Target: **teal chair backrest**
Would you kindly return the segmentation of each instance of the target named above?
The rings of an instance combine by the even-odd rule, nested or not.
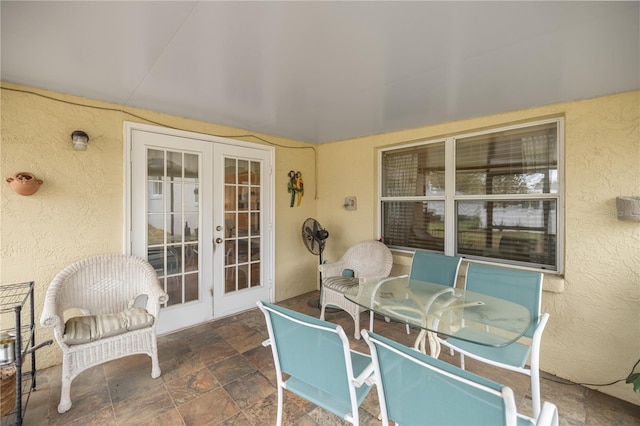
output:
[[[413,258],[410,273],[410,279],[430,282],[454,287],[455,285],[461,260],[461,257],[449,256],[437,253],[421,251],[415,251]]]
[[[343,342],[336,330],[338,326],[267,302],[261,302],[267,309],[270,321],[272,326],[276,349],[281,371],[340,399],[344,401],[350,401],[349,386],[347,380],[349,376],[346,369],[345,352]]]
[[[469,264],[466,277],[465,286],[466,290],[484,294],[517,303],[526,307],[531,315],[531,325],[524,335],[531,338],[537,325],[541,307],[541,301],[543,274],[535,272],[518,270],[479,264]]]
[[[508,414],[515,423],[517,413],[512,391],[504,386],[407,347],[371,332],[364,331],[363,334],[370,347],[375,366],[382,386],[382,392],[378,389],[379,397],[389,419],[401,425],[504,425]],[[506,399],[503,390],[507,395]]]

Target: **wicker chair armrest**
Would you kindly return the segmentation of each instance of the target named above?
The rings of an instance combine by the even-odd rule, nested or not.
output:
[[[57,313],[55,307],[50,304],[45,304],[43,311],[40,318],[40,323],[42,327],[48,328],[57,327],[62,325],[62,319]]]
[[[157,274],[153,268],[146,260],[140,259],[140,261],[145,265],[145,277],[144,277],[146,286],[145,291],[147,295],[147,299],[146,310],[156,318],[160,309],[160,305],[167,302],[169,298],[168,294],[163,289],[160,284]]]
[[[344,269],[350,269],[346,262],[342,261],[338,261],[332,263],[322,264],[318,266],[318,269],[323,276],[330,277],[341,276]]]
[[[40,319],[41,326],[47,328],[57,327],[64,328],[64,308],[58,302],[58,290],[64,285],[64,281],[68,278],[69,274],[65,273],[60,273],[52,280],[47,289],[44,302],[43,309]]]

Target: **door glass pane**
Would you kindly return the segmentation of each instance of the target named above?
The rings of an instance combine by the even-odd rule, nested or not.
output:
[[[182,276],[175,276],[173,277],[168,277],[166,280],[166,291],[169,297],[168,299],[167,306],[170,306],[182,303]]]
[[[184,164],[183,177],[186,182],[199,182],[199,156],[194,154],[188,154],[184,153]]]
[[[237,226],[236,221],[236,217],[235,213],[229,213],[225,214],[225,235],[227,238],[236,236],[236,230]]]
[[[260,208],[261,186],[261,162],[226,157],[225,162],[225,248],[225,292],[232,292],[261,285],[260,278],[260,235],[262,214]]]
[[[258,262],[253,262],[255,263],[251,263],[251,287],[256,287],[260,285],[259,278],[260,280],[260,268],[261,264]]]
[[[149,262],[154,268],[159,277],[165,276],[165,247],[149,247],[147,253],[147,258]]]
[[[147,175],[149,181],[154,180],[162,180],[164,177],[164,159],[165,151],[160,150],[147,149]]]
[[[185,271],[190,272],[197,271],[199,263],[198,255],[199,251],[199,244],[190,244],[185,246]]]
[[[165,306],[181,304],[200,299],[200,266],[198,253],[200,245],[199,234],[201,215],[199,199],[200,181],[200,155],[172,150],[147,149],[147,253],[148,259],[155,269],[170,299]]]
[[[239,237],[245,237],[249,235],[249,217],[248,213],[244,212],[242,213],[238,213],[238,228],[237,232]]]
[[[236,160],[231,158],[226,158],[225,161],[225,183],[228,184],[235,184],[236,182]]]
[[[193,301],[198,300],[199,294],[198,296],[198,291],[199,273],[194,273],[185,275],[185,302]]]
[[[237,243],[238,247],[238,262],[247,262],[248,260],[248,240],[245,238],[241,238],[243,239],[238,239]]]
[[[167,166],[166,164],[167,173],[165,177],[167,180],[174,181],[181,181],[183,173],[182,164],[182,153],[176,152],[167,152]]]
[[[240,266],[237,269],[238,273],[237,282],[237,289],[239,290],[248,288],[249,284],[248,277],[248,272],[247,265],[245,264]]]
[[[236,243],[234,239],[228,239],[225,243],[225,265],[227,266],[236,264]]]
[[[248,184],[249,182],[249,161],[245,160],[237,160],[238,183],[243,184]]]
[[[164,214],[149,214],[147,220],[148,218],[147,233],[147,240],[149,246],[164,243]]]
[[[260,235],[260,213],[254,213],[251,213],[251,220],[250,224],[251,228],[250,227],[251,234],[252,236],[256,236]]]
[[[249,209],[249,186],[245,186],[243,185],[238,188],[239,192],[238,197],[238,210],[243,211],[245,211]]]
[[[260,260],[260,238],[252,238],[251,241],[251,247],[250,260],[252,261],[256,261]]]
[[[235,198],[236,190],[236,186],[232,185],[226,185],[225,188],[225,211],[235,211],[236,209],[236,196]]]

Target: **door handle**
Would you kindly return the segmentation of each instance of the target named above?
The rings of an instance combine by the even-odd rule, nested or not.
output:
[[[223,243],[223,239],[219,237],[215,239],[215,243],[218,244],[219,244]]]

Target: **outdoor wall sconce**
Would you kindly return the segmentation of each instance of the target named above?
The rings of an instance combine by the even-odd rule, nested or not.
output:
[[[71,138],[73,143],[73,147],[75,150],[84,151],[87,149],[87,145],[89,140],[88,134],[84,131],[76,130],[71,134]]]
[[[24,195],[25,196],[34,194],[39,188],[43,181],[36,178],[32,173],[26,172],[19,172],[11,177],[6,179],[13,191],[20,195]]]
[[[622,196],[616,198],[617,218],[623,221],[633,221],[640,222],[640,197],[628,197]]]

